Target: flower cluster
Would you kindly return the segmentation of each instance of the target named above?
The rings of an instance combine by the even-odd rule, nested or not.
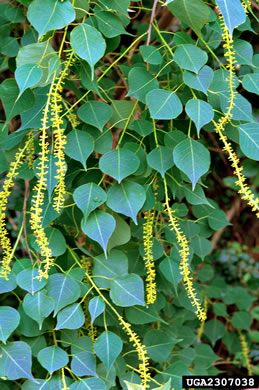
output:
[[[239,337],[242,350],[242,354],[245,360],[247,369],[248,371],[248,376],[252,376],[252,371],[251,362],[249,358],[249,350],[248,343],[247,343],[245,335],[243,335],[240,331],[239,333]]]
[[[155,301],[157,296],[155,278],[156,274],[153,255],[152,248],[153,244],[152,240],[153,236],[152,232],[154,219],[154,209],[150,209],[144,213],[144,217],[146,221],[143,226],[144,253],[144,259],[147,272],[146,283],[147,304],[153,304]]]
[[[132,324],[127,323],[120,315],[118,318],[120,324],[125,331],[129,337],[129,341],[134,343],[133,344],[133,345],[136,349],[138,356],[139,361],[141,362],[139,365],[139,372],[142,382],[143,389],[147,389],[149,388],[150,374],[148,366],[149,366],[149,360],[146,349],[145,345],[142,344],[138,335],[132,330],[131,325]]]
[[[14,184],[14,180],[18,174],[19,167],[21,166],[24,156],[25,151],[29,143],[28,141],[23,149],[19,149],[15,156],[14,161],[10,163],[10,169],[6,176],[6,179],[3,185],[2,191],[0,193],[0,243],[2,248],[3,256],[1,263],[0,277],[8,279],[8,275],[11,271],[10,264],[12,260],[13,255],[11,242],[7,232],[5,218],[6,220],[6,208],[9,196],[11,192],[10,191]]]
[[[32,229],[34,233],[37,243],[40,249],[40,253],[44,260],[44,271],[39,270],[39,278],[48,278],[48,273],[49,269],[53,266],[54,262],[48,240],[44,230],[42,226],[42,207],[44,200],[44,192],[47,186],[47,180],[46,176],[48,172],[48,152],[49,154],[47,138],[48,115],[50,103],[50,94],[49,92],[46,105],[43,111],[42,126],[40,130],[41,131],[40,140],[40,144],[41,150],[39,154],[39,163],[37,166],[37,172],[38,180],[33,190],[33,194],[31,202],[31,216],[30,220]],[[53,82],[50,89],[50,91],[53,86]]]
[[[191,275],[190,277],[191,272],[189,268],[188,258],[190,253],[189,250],[188,240],[183,233],[179,225],[177,218],[173,214],[173,212],[169,205],[168,192],[166,182],[165,183],[165,199],[166,200],[165,205],[169,220],[170,229],[175,232],[177,241],[179,245],[180,249],[179,251],[181,259],[180,266],[180,271],[183,276],[183,281],[185,289],[187,293],[188,298],[190,299],[191,303],[196,309],[195,313],[196,313],[198,320],[205,321],[207,317],[204,309],[203,309],[199,300],[197,297],[197,293],[193,286],[193,279]]]
[[[200,326],[197,333],[197,337],[198,341],[200,341],[204,330],[205,320],[204,318],[201,322]],[[204,302],[204,310],[205,314],[207,314],[208,304],[208,299],[205,295]]]
[[[66,168],[65,155],[64,151],[66,143],[66,137],[64,133],[63,122],[60,116],[62,109],[62,98],[61,93],[63,90],[64,80],[68,73],[70,66],[74,59],[73,58],[74,53],[72,49],[69,54],[67,59],[64,64],[64,68],[54,83],[50,93],[51,95],[51,116],[52,126],[54,138],[54,155],[56,158],[55,164],[57,167],[57,175],[54,177],[59,181],[54,190],[55,194],[53,208],[59,213],[63,207],[65,199],[65,178]]]
[[[220,139],[224,145],[223,150],[227,152],[231,165],[234,169],[234,173],[237,177],[236,185],[239,187],[239,192],[243,200],[246,200],[259,219],[259,198],[256,198],[249,187],[246,183],[246,179],[242,172],[243,168],[239,164],[239,160],[236,154],[233,149],[231,144],[228,140],[227,136],[223,134],[226,124],[231,120],[232,116],[232,111],[235,104],[234,100],[237,93],[235,89],[234,83],[235,57],[235,53],[233,47],[233,42],[230,37],[228,29],[226,28],[224,20],[221,14],[219,14],[220,21],[223,32],[222,38],[224,42],[225,53],[224,53],[227,63],[228,74],[229,94],[229,103],[225,114],[219,120],[215,125],[215,130],[218,134]]]

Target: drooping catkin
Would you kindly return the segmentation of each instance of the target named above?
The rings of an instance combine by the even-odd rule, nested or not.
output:
[[[219,16],[221,27],[223,32],[222,37],[223,42],[224,42],[223,46],[225,50],[224,56],[225,56],[227,63],[228,74],[229,96],[228,105],[225,114],[219,119],[217,123],[214,121],[215,129],[216,133],[218,133],[220,141],[224,144],[223,151],[228,152],[228,159],[230,160],[232,168],[234,169],[234,173],[237,177],[236,185],[239,187],[238,193],[240,193],[243,200],[245,200],[252,209],[252,211],[256,212],[256,215],[259,219],[259,198],[256,198],[249,187],[246,182],[246,177],[242,174],[243,167],[239,166],[240,161],[232,147],[232,146],[224,132],[226,124],[230,121],[233,115],[232,111],[235,105],[235,98],[237,93],[235,89],[234,82],[235,62],[236,64],[235,56],[235,52],[233,46],[233,41],[230,36],[228,29],[227,29],[222,15],[219,12]]]
[[[55,164],[57,167],[57,173],[55,177],[58,181],[57,185],[55,187],[54,192],[55,194],[53,202],[54,202],[53,206],[55,210],[59,213],[62,209],[64,205],[66,189],[65,186],[65,180],[66,166],[64,148],[65,150],[66,141],[65,130],[63,125],[64,121],[61,119],[60,114],[62,110],[62,99],[63,99],[61,94],[63,90],[64,80],[69,72],[69,68],[74,59],[73,60],[74,51],[70,50],[69,54],[64,64],[64,69],[60,73],[58,77],[56,78],[50,93],[51,97],[51,115],[52,127],[54,138],[54,155],[56,158]]]
[[[132,330],[131,326],[132,325],[128,323],[120,316],[119,315],[118,319],[123,329],[127,334],[129,337],[129,341],[133,343],[133,345],[136,349],[138,356],[138,360],[142,363],[140,363],[138,368],[141,379],[141,383],[144,389],[148,389],[150,387],[148,383],[150,382],[149,361],[149,359],[145,345],[142,344],[138,335]]]
[[[146,280],[146,300],[148,305],[153,304],[156,300],[156,295],[157,297],[155,278],[156,274],[154,260],[152,247],[153,247],[153,233],[154,212],[154,208],[144,212],[144,217],[146,221],[143,226],[143,230],[144,252],[144,258],[147,275]]]
[[[165,179],[164,178],[165,198],[165,204],[166,210],[169,220],[170,229],[175,232],[177,241],[180,248],[179,252],[181,257],[180,268],[180,272],[183,276],[183,282],[187,295],[190,300],[191,304],[195,307],[196,311],[197,318],[202,321],[205,321],[207,317],[205,311],[197,297],[197,293],[193,285],[193,279],[191,275],[191,272],[189,268],[188,260],[190,252],[189,251],[189,245],[187,239],[180,228],[179,223],[177,219],[173,214],[173,212],[169,204],[169,200],[167,186]]]
[[[54,80],[51,85],[50,90],[46,104],[43,111],[42,126],[40,130],[40,143],[41,150],[39,154],[39,163],[37,166],[37,172],[38,180],[36,184],[33,189],[33,193],[31,203],[31,215],[30,219],[31,227],[33,231],[37,243],[40,249],[40,254],[43,258],[44,272],[41,268],[39,271],[39,278],[48,278],[48,272],[50,268],[54,265],[54,259],[52,258],[52,254],[46,234],[42,226],[42,208],[44,200],[44,192],[47,187],[47,180],[46,176],[48,172],[48,153],[49,153],[47,140],[48,136],[47,132],[48,124],[48,115],[50,106],[51,92],[54,84]]]
[[[252,370],[251,361],[249,357],[249,349],[247,341],[245,336],[240,330],[239,332],[239,337],[242,350],[242,354],[244,358],[246,366],[248,372],[248,376],[252,376]]]
[[[18,174],[18,170],[22,163],[25,155],[25,152],[29,145],[32,140],[28,140],[23,148],[18,150],[18,151],[15,155],[14,161],[11,162],[9,171],[6,176],[2,189],[0,193],[0,244],[2,248],[2,252],[3,256],[1,262],[1,267],[0,276],[8,280],[8,274],[12,271],[10,266],[13,256],[12,246],[10,238],[8,237],[8,233],[6,227],[6,210],[9,196],[11,193],[11,188],[13,187],[15,178]]]

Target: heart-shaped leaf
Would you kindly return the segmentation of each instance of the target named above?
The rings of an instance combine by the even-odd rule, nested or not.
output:
[[[180,100],[175,93],[167,90],[158,89],[154,89],[146,94],[146,102],[148,106],[151,116],[151,118],[155,119],[166,120],[173,119],[180,115],[183,109],[182,104]]]
[[[105,202],[107,197],[105,191],[99,186],[94,183],[90,183],[77,187],[73,194],[74,199],[77,205],[82,211],[84,215],[84,218],[88,219],[87,218],[91,212],[101,205]]]
[[[104,154],[99,161],[99,167],[103,173],[107,174],[112,177],[116,179],[119,183],[126,177],[134,173],[138,168],[140,163],[138,158],[136,154],[126,149],[120,148]]]
[[[119,336],[118,336],[112,332],[108,331],[105,331],[99,336],[95,342],[94,347],[96,355],[101,359],[107,368],[108,370],[112,366],[115,360],[122,350],[122,342]]]
[[[208,171],[210,164],[210,154],[208,150],[199,142],[189,137],[180,143],[174,148],[173,153],[174,161],[177,167],[187,175],[191,181],[193,189],[194,189],[197,182],[202,175]]]
[[[87,169],[86,162],[87,159],[91,154],[94,150],[94,141],[92,137],[87,133],[83,131],[77,130],[73,130],[68,134],[67,139],[67,143],[65,148],[65,152],[68,156],[77,161],[80,161],[84,168],[85,169]]]
[[[87,24],[82,23],[75,27],[71,33],[71,45],[74,50],[79,57],[87,61],[91,68],[92,74],[92,81],[94,77],[94,65],[101,59],[104,54],[106,48],[106,44],[104,39],[99,31],[94,27]]]
[[[137,224],[137,220],[136,218],[138,213],[142,207],[146,199],[146,193],[144,187],[137,183],[131,182],[124,182],[122,183],[113,185],[109,190],[107,194],[107,204],[112,210],[123,214],[132,218],[135,224]]]
[[[47,32],[52,30],[61,29],[70,23],[75,19],[75,12],[71,3],[67,1],[63,2],[56,0],[34,0],[29,6],[27,15],[28,19],[32,25],[38,32],[40,38]]]
[[[20,315],[17,310],[11,307],[7,306],[1,306],[0,309],[0,340],[4,343],[6,343],[6,341],[11,334],[17,327],[20,321]]]
[[[187,102],[186,107],[186,112],[188,115],[194,122],[196,126],[198,135],[199,137],[200,130],[204,125],[208,123],[212,120],[214,116],[214,112],[211,106],[211,105],[204,101],[197,99],[192,99]]]
[[[107,244],[110,237],[115,228],[116,224],[115,219],[109,214],[98,210],[93,212],[87,219],[88,220],[82,219],[81,226],[83,231],[87,235],[92,239],[100,244],[104,251],[105,255],[107,254]]]
[[[183,76],[183,80],[185,84],[194,89],[201,91],[206,94],[207,94],[207,90],[209,87],[213,79],[213,69],[206,65],[196,74],[189,71],[185,70]]]

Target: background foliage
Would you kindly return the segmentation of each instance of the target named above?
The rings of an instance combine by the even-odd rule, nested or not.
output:
[[[2,249],[0,327],[0,363],[1,389],[142,390],[147,389],[180,390],[182,375],[257,375],[259,333],[255,324],[259,317],[256,295],[258,280],[256,217],[258,206],[256,188],[258,184],[259,132],[255,102],[258,92],[259,58],[255,44],[258,4],[245,0],[212,1],[192,0],[143,1],[115,0],[89,1],[83,0],[19,0],[0,3],[0,96],[2,103],[0,130],[0,163],[2,187],[0,194],[0,237]]]

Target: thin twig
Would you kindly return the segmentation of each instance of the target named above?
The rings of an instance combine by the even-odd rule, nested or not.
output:
[[[154,1],[152,9],[151,17],[150,19],[149,26],[147,34],[147,41],[146,45],[149,46],[151,37],[152,24],[155,17],[156,5],[157,7],[158,0],[154,0]]]
[[[27,251],[31,261],[32,265],[34,264],[33,260],[29,246],[28,241],[27,231],[26,222],[26,213],[27,203],[29,195],[30,189],[29,180],[25,180],[25,190],[24,195],[23,212],[23,220],[24,234]]]

